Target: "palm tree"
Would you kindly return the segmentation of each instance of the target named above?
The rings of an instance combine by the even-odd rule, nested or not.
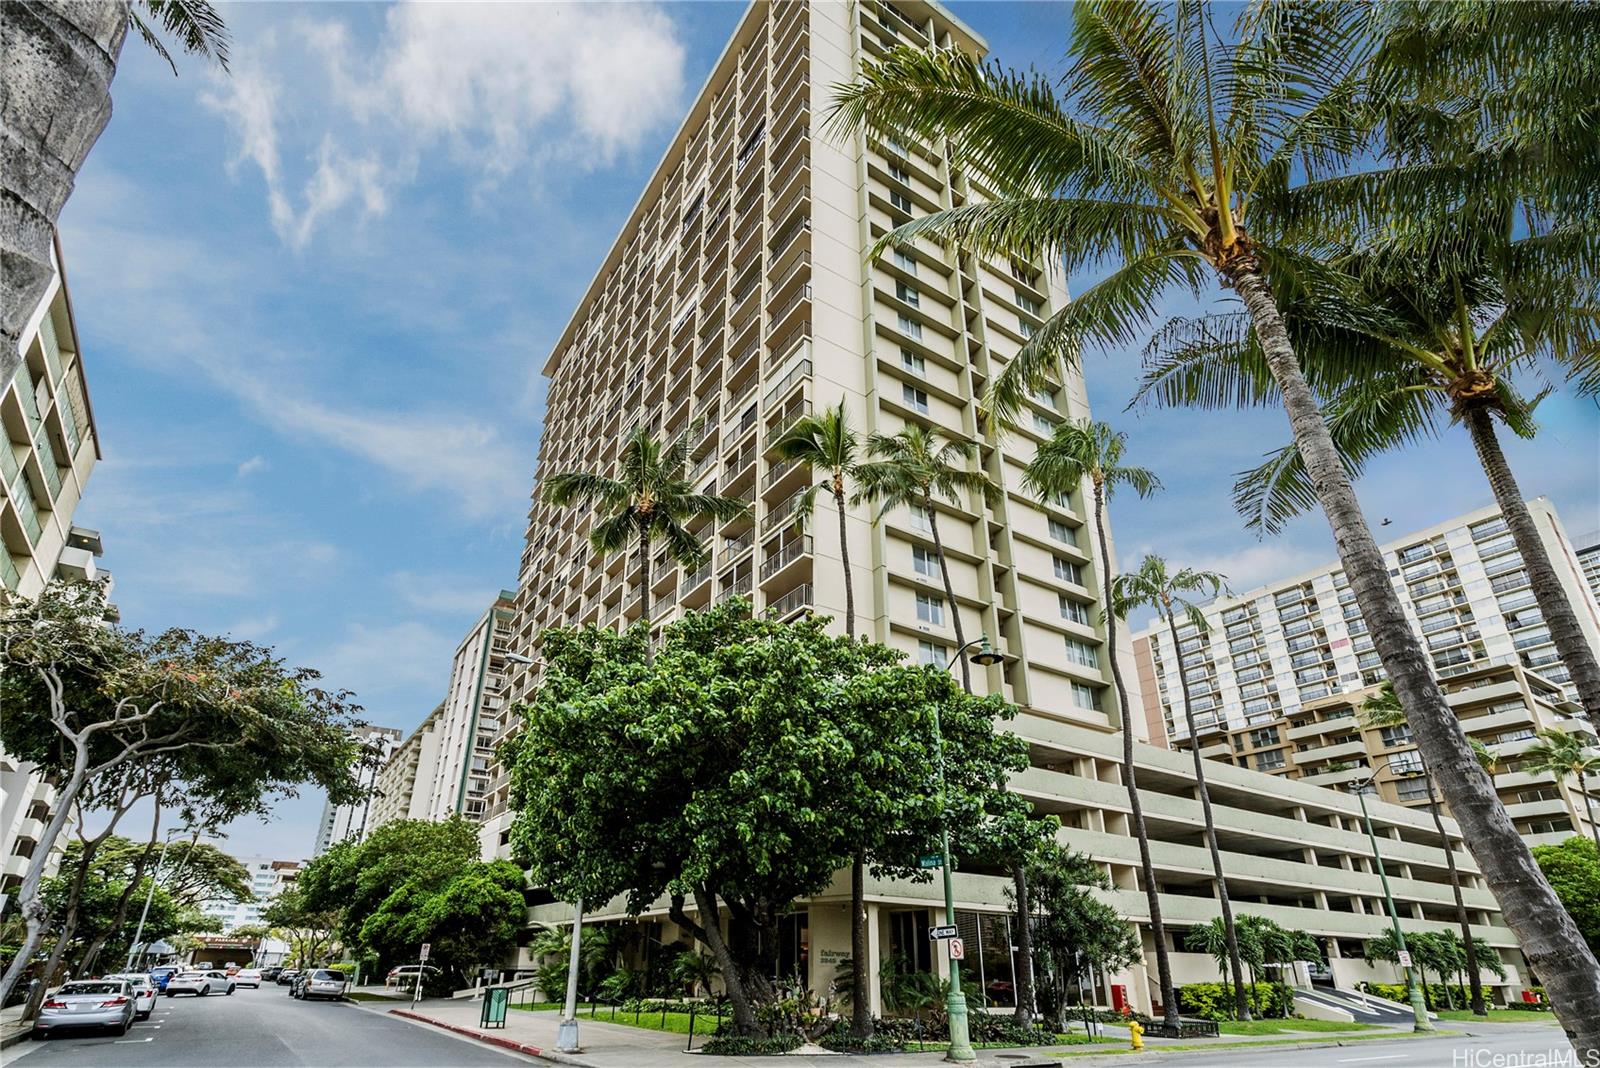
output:
[[[1300,247],[1320,233],[1320,206],[1340,191],[1320,179],[1348,165],[1368,147],[1373,118],[1364,95],[1381,6],[1285,3],[1242,5],[1234,32],[1214,36],[1208,9],[1195,3],[1084,0],[1075,6],[1065,79],[988,67],[956,49],[897,48],[863,70],[857,82],[839,87],[830,123],[836,128],[888,130],[900,138],[947,141],[947,153],[999,192],[897,227],[879,242],[902,248],[924,236],[975,255],[1058,259],[1067,272],[1111,262],[1116,268],[1052,316],[987,385],[984,413],[1007,422],[1029,392],[1089,344],[1117,350],[1135,342],[1174,285],[1202,298],[1218,282],[1243,301],[1380,659],[1411,714],[1412,726],[1488,883],[1582,1056],[1600,1052],[1600,965],[1537,866],[1474,756],[1407,619],[1276,301],[1332,271]]]
[[[846,601],[845,616],[847,637],[855,637],[855,609],[847,530],[847,482],[854,479],[858,460],[858,437],[847,416],[843,398],[836,406],[801,418],[774,443],[777,454],[787,461],[808,464],[823,476],[804,491],[795,510],[796,526],[802,528],[814,511],[817,496],[825,490],[832,496],[838,519],[840,558]],[[865,895],[866,853],[857,851],[851,865],[851,990],[866,992],[870,983],[868,923]],[[853,1002],[852,1031],[858,1038],[870,1037],[873,1030],[872,1016],[864,1000],[859,1006]]]
[[[1039,447],[1024,476],[1025,484],[1042,498],[1079,490],[1086,478],[1092,486],[1096,543],[1103,582],[1105,637],[1118,704],[1123,745],[1123,776],[1129,800],[1131,822],[1137,839],[1157,959],[1159,985],[1167,1026],[1179,1026],[1179,1014],[1145,820],[1137,787],[1132,715],[1117,653],[1117,601],[1105,515],[1106,500],[1122,485],[1144,498],[1160,488],[1160,481],[1149,469],[1122,464],[1127,438],[1105,424],[1086,420],[1058,423],[1051,438]]]
[[[1517,236],[1518,216],[1507,203],[1497,218],[1462,235],[1451,220],[1448,248],[1432,247],[1442,236],[1388,235],[1337,261],[1356,281],[1335,291],[1308,290],[1285,302],[1285,319],[1315,390],[1326,399],[1331,434],[1348,470],[1357,474],[1372,456],[1439,434],[1448,424],[1464,425],[1527,571],[1532,591],[1592,724],[1600,731],[1600,660],[1584,632],[1499,441],[1498,424],[1521,437],[1533,436],[1536,398],[1526,398],[1515,389],[1514,378],[1539,363],[1572,364],[1576,352],[1595,343],[1594,307],[1600,300],[1600,275],[1574,267],[1587,245],[1600,257],[1600,233],[1572,228]],[[1227,314],[1175,320],[1153,340],[1151,366],[1139,393],[1160,403],[1204,407],[1276,403],[1277,388],[1244,315]],[[1289,518],[1316,505],[1316,494],[1294,445],[1274,450],[1263,464],[1239,478],[1234,501],[1251,525],[1276,534]]]
[[[1182,614],[1198,635],[1208,633],[1209,627],[1202,612],[1185,595],[1214,598],[1224,586],[1224,577],[1216,573],[1185,568],[1172,573],[1162,557],[1146,554],[1136,573],[1119,575],[1112,581],[1112,602],[1108,615],[1124,618],[1137,608],[1152,607],[1168,625],[1178,666],[1178,672],[1207,844],[1210,852],[1220,908],[1226,958],[1231,968],[1237,1020],[1251,1020],[1250,999],[1245,987],[1238,941],[1222,864],[1191,700],[1188,676],[1178,632],[1177,615]]]
[[[1429,809],[1443,848],[1455,902],[1457,919],[1466,956],[1466,969],[1470,982],[1472,1012],[1478,1015],[1487,1015],[1487,1006],[1484,998],[1469,916],[1465,905],[1451,841],[1445,831],[1432,776],[1423,754],[1418,750],[1419,768],[1427,783]],[[1361,723],[1370,728],[1400,727],[1408,725],[1407,715],[1392,685],[1386,682],[1378,690],[1363,701],[1358,713]],[[1489,771],[1495,758],[1488,748],[1477,742],[1476,752],[1480,763]]]
[[[110,88],[125,37],[131,27],[170,64],[173,60],[151,24],[176,37],[183,51],[209,58],[226,70],[229,39],[225,24],[209,0],[114,0],[85,4],[37,3],[6,0],[0,6],[6,91],[0,98],[0,126],[6,130],[0,160],[5,224],[0,226],[0,254],[7,280],[0,287],[0,383],[9,382],[20,363],[20,333],[47,289],[54,272],[51,251],[58,215],[72,191],[76,174],[111,116]]]
[[[545,500],[555,506],[589,505],[600,518],[588,536],[595,553],[605,556],[625,549],[635,540],[639,567],[640,620],[649,628],[652,552],[656,541],[663,542],[670,557],[691,569],[705,563],[708,553],[701,541],[684,524],[704,517],[723,522],[745,515],[750,511],[749,501],[697,492],[685,475],[688,449],[683,438],[666,448],[641,424],[632,430],[619,454],[617,477],[583,471],[563,472],[552,477],[544,488]]]
[[[997,496],[996,490],[985,474],[968,466],[978,450],[972,442],[949,437],[941,430],[910,423],[894,435],[873,434],[867,448],[872,459],[854,469],[857,489],[852,501],[880,504],[877,519],[896,506],[919,509],[926,519],[951,615],[957,649],[965,646],[964,632],[938,525],[936,502],[945,501],[960,507],[965,496],[980,492],[987,502]],[[959,657],[964,690],[971,692],[970,670],[965,657]]]
[[[1600,773],[1600,752],[1592,751],[1580,735],[1557,729],[1550,729],[1540,733],[1537,741],[1524,752],[1530,770],[1550,773],[1559,784],[1571,777],[1576,778],[1578,791],[1584,799],[1588,818],[1597,849],[1600,850],[1600,824],[1596,821],[1593,803],[1587,787],[1587,776],[1591,773]]]
[[[807,464],[823,472],[823,478],[808,488],[797,503],[795,513],[797,526],[803,526],[812,514],[818,494],[825,489],[832,496],[838,517],[841,561],[845,590],[847,636],[855,636],[855,610],[846,521],[847,481],[853,479],[858,459],[858,438],[845,412],[845,403],[842,398],[837,406],[799,419],[779,438],[774,447],[779,456],[788,461]],[[864,972],[857,980],[865,983]]]

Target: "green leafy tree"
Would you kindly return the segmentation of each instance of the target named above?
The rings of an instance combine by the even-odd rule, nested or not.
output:
[[[588,505],[598,517],[588,537],[594,553],[609,556],[635,543],[639,570],[640,619],[648,626],[651,619],[651,564],[655,544],[660,541],[671,558],[692,569],[706,561],[706,548],[686,525],[701,519],[726,521],[749,513],[750,503],[741,499],[700,493],[686,476],[688,453],[686,437],[664,447],[643,425],[634,428],[618,455],[616,476],[580,471],[558,473],[545,484],[545,499],[558,507]]]
[[[473,968],[497,962],[515,946],[524,911],[522,870],[508,860],[486,862],[475,861],[450,874],[434,889],[426,885],[433,880],[410,879],[395,889],[361,925],[357,943],[387,963],[412,959],[422,943],[430,943],[433,949],[428,962],[441,970],[441,981],[455,989],[470,985]]]
[[[620,895],[635,915],[665,896],[674,922],[714,957],[740,1034],[760,1034],[758,1007],[771,1001],[777,940],[764,936],[798,897],[817,893],[856,855],[864,830],[883,843],[878,862],[895,868],[932,849],[941,819],[948,820],[957,847],[975,856],[986,842],[992,812],[1017,803],[995,784],[1026,765],[1025,745],[994,727],[1014,711],[997,698],[976,699],[959,691],[948,673],[899,665],[899,654],[876,645],[828,635],[823,620],[751,619],[747,603],[737,599],[668,624],[657,656],[647,664],[639,630],[620,634],[597,628],[546,631],[539,640],[546,671],[525,715],[526,727],[512,752],[513,848],[534,881],[564,900],[604,901]],[[937,709],[946,746],[948,791],[938,791],[933,728]],[[865,783],[867,758],[877,760],[874,783]],[[730,920],[725,936],[718,918],[725,908]]]
[[[56,807],[42,837],[56,841],[70,815],[106,809],[110,815],[92,842],[94,847],[142,797],[171,806],[195,826],[212,825],[247,814],[264,814],[308,781],[322,787],[337,804],[355,801],[363,788],[352,771],[354,748],[350,735],[355,708],[346,693],[322,690],[315,670],[289,667],[268,648],[174,628],[153,636],[108,624],[104,588],[96,584],[53,584],[34,598],[8,597],[0,607],[0,742],[16,758],[33,762],[59,782]],[[11,990],[43,941],[46,918],[38,894],[49,851],[39,850],[17,890],[17,906],[29,925],[22,946],[0,981],[0,1000]]]
[[[1024,475],[1025,485],[1043,497],[1080,491],[1085,480],[1091,484],[1097,553],[1103,578],[1105,645],[1110,661],[1123,743],[1123,779],[1129,798],[1131,823],[1139,846],[1142,875],[1156,948],[1158,980],[1166,1024],[1177,1028],[1179,1016],[1142,803],[1138,792],[1131,710],[1117,654],[1116,594],[1105,513],[1108,497],[1124,485],[1142,497],[1159,490],[1161,481],[1147,468],[1125,464],[1126,436],[1101,423],[1086,420],[1058,423],[1050,439],[1038,448]]]
[[[1118,972],[1143,958],[1135,927],[1090,892],[1091,888],[1106,888],[1108,881],[1101,867],[1082,855],[1053,843],[1035,853],[1029,862],[1030,899],[1033,911],[1033,945],[1043,967],[1038,969],[1044,1013],[1058,1033],[1067,1031],[1068,992],[1087,978],[1092,968],[1102,974]]]
[[[966,645],[959,604],[956,599],[938,525],[937,502],[964,505],[974,493],[992,501],[998,492],[983,472],[970,466],[978,451],[974,442],[952,438],[939,429],[909,424],[894,435],[873,434],[867,447],[871,460],[855,468],[857,491],[854,500],[879,504],[878,519],[897,506],[920,509],[926,520],[938,563],[958,649]],[[963,688],[971,692],[970,667],[964,657],[960,663]]]
[[[110,90],[124,39],[131,28],[177,71],[157,29],[174,37],[182,50],[227,67],[229,36],[221,17],[209,0],[110,0],[104,3],[60,6],[8,0],[0,10],[0,24],[5,25],[4,54],[7,93],[0,100],[0,126],[9,131],[3,152],[4,189],[8,223],[0,232],[0,256],[5,264],[6,284],[0,287],[0,382],[10,382],[20,363],[19,344],[22,330],[46,292],[55,270],[51,250],[59,213],[71,193],[77,172],[111,117]]]
[[[1597,821],[1587,783],[1589,774],[1600,773],[1600,752],[1590,748],[1583,736],[1558,729],[1550,729],[1539,733],[1537,740],[1522,755],[1529,770],[1551,774],[1559,784],[1571,778],[1576,780],[1577,790],[1584,800],[1592,837],[1597,847],[1600,848],[1600,821]]]
[[[1487,1016],[1487,1003],[1484,996],[1469,917],[1465,904],[1453,850],[1447,847],[1444,851],[1455,902],[1457,918],[1462,934],[1466,973],[1470,982],[1472,1011],[1479,1016]],[[1406,726],[1407,722],[1405,711],[1393,687],[1386,682],[1374,693],[1364,700],[1357,713],[1365,726],[1378,728]],[[1450,843],[1443,824],[1443,816],[1435,794],[1433,778],[1419,749],[1418,757],[1421,774],[1426,778],[1430,813],[1441,842]],[[1474,752],[1487,771],[1494,758],[1488,749],[1474,739]]]
[[[174,841],[167,847],[162,865],[157,875],[157,882],[175,900],[192,908],[211,900],[246,901],[252,896],[248,870],[231,856],[213,844],[192,839]]]
[[[1596,951],[1600,951],[1600,852],[1589,839],[1575,835],[1557,844],[1537,846],[1533,852],[1541,870],[1554,888],[1562,903],[1589,943]]]
[[[1411,712],[1413,728],[1491,889],[1541,977],[1581,1056],[1600,1052],[1600,966],[1562,910],[1473,755],[1405,614],[1279,306],[1302,291],[1334,288],[1337,274],[1313,254],[1328,237],[1328,217],[1361,200],[1361,184],[1346,173],[1365,158],[1381,113],[1373,107],[1367,81],[1386,11],[1373,5],[1285,3],[1242,5],[1232,32],[1217,33],[1204,4],[1087,0],[1075,5],[1063,79],[987,66],[958,49],[895,48],[837,91],[833,125],[934,142],[997,193],[915,220],[885,235],[873,254],[927,238],[974,255],[1059,258],[1067,273],[1112,263],[1111,272],[1053,315],[986,387],[985,413],[1009,421],[1025,396],[1089,346],[1119,351],[1136,342],[1173,288],[1204,298],[1219,284],[1243,303],[1382,664]],[[1381,191],[1389,223],[1403,222],[1409,181]],[[1568,189],[1592,184],[1593,168],[1560,176]],[[1565,157],[1592,161],[1593,152],[1561,150]]]
[[[847,501],[859,458],[858,435],[851,425],[842,399],[835,407],[798,419],[773,445],[774,451],[786,461],[809,465],[823,476],[803,492],[795,510],[796,524],[802,527],[811,517],[819,494],[825,492],[832,498],[838,519],[841,566],[846,598],[846,636],[855,636],[855,608],[847,526]]]
[[[313,967],[331,958],[334,954],[341,914],[337,907],[313,907],[308,905],[306,893],[297,886],[291,885],[279,891],[263,909],[262,919],[290,945],[290,961],[300,968]]]
[[[1245,988],[1230,900],[1225,879],[1200,747],[1198,730],[1191,703],[1188,675],[1178,629],[1178,616],[1183,614],[1186,624],[1198,636],[1210,631],[1204,616],[1189,596],[1214,597],[1224,588],[1224,577],[1217,573],[1184,568],[1172,573],[1162,557],[1146,554],[1135,573],[1118,575],[1113,581],[1111,614],[1124,618],[1137,608],[1153,608],[1168,627],[1178,665],[1178,673],[1206,839],[1211,858],[1225,945],[1235,999],[1236,1019],[1250,1020],[1250,997]]]

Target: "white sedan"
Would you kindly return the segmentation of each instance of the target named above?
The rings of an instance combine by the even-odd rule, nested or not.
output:
[[[178,973],[170,979],[164,992],[167,997],[172,997],[179,993],[187,993],[202,997],[216,992],[230,995],[234,992],[235,984],[223,971],[187,971]]]
[[[262,981],[262,973],[259,969],[248,968],[239,970],[234,977],[235,985],[240,987],[247,986],[254,988],[259,988]]]
[[[149,1018],[154,1009],[157,993],[154,983],[149,974],[135,973],[108,975],[106,979],[126,981],[130,986],[134,1000],[137,1019],[144,1020]]]

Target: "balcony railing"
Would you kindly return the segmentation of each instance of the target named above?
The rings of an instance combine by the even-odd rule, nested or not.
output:
[[[812,539],[808,536],[788,541],[762,563],[761,577],[764,582],[804,555],[812,552]]]
[[[747,571],[738,577],[724,576],[721,582],[721,589],[717,599],[719,603],[736,596],[748,595],[753,587],[753,578],[751,572]]]
[[[792,521],[801,500],[804,495],[804,491],[797,491],[769,510],[762,524],[763,533],[769,533],[776,530]]]
[[[812,364],[810,360],[802,360],[766,393],[765,401],[769,406],[773,405],[779,400],[798,382],[812,375]]]
[[[803,608],[814,605],[813,588],[810,583],[805,583],[779,598],[768,605],[768,611],[776,616],[783,617]]]

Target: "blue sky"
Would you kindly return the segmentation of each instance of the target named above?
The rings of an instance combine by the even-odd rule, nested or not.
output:
[[[62,217],[62,242],[104,454],[77,519],[102,531],[125,622],[135,627],[189,626],[267,642],[357,694],[372,722],[411,729],[445,692],[453,647],[499,587],[514,585],[544,403],[539,367],[743,10],[742,3],[598,6],[281,4],[228,5],[236,48],[230,78],[180,59],[180,79],[131,39],[115,84],[115,113]],[[1299,520],[1284,537],[1261,543],[1243,531],[1227,502],[1233,475],[1288,434],[1282,415],[1123,414],[1137,376],[1137,353],[1092,358],[1085,367],[1095,413],[1129,432],[1136,455],[1162,473],[1168,490],[1150,502],[1118,501],[1112,519],[1124,561],[1145,550],[1226,572],[1238,589],[1331,558],[1331,542],[1319,517]],[[1360,487],[1370,516],[1391,518],[1397,533],[1491,501],[1463,434],[1375,465]],[[1529,494],[1550,494],[1574,534],[1600,529],[1595,406],[1558,395],[1547,402],[1541,439],[1507,446]],[[955,3],[1007,64],[1057,67],[1069,17],[1063,4]],[[320,797],[285,801],[275,822],[233,828],[234,851],[296,857],[310,853]]]

